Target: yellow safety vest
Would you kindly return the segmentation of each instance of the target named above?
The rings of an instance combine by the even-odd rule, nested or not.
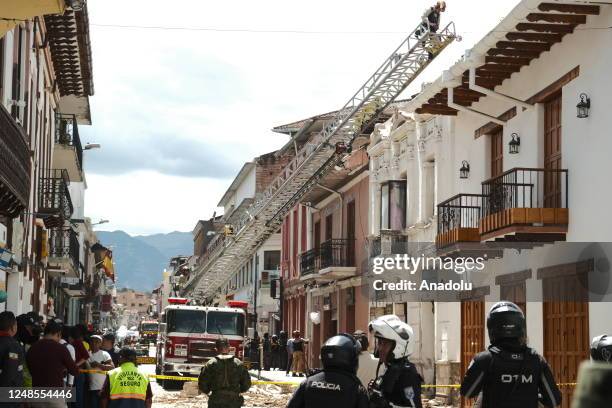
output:
[[[118,400],[127,399],[145,401],[147,389],[149,381],[147,377],[138,371],[134,363],[130,362],[125,362],[120,367],[112,370],[108,373],[110,385],[110,395],[111,405],[115,405],[117,404],[112,404],[113,400]]]

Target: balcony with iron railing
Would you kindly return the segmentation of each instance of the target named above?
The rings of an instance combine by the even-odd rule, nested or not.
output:
[[[317,277],[327,277],[332,278],[352,276],[356,273],[355,246],[355,239],[331,239],[322,243],[318,248],[314,248],[304,252],[300,256],[300,276],[302,280],[311,279]]]
[[[438,205],[436,246],[439,250],[463,243],[479,243],[484,241],[517,242],[530,243],[531,247],[538,243],[564,240],[567,231],[569,215],[568,208],[568,171],[559,169],[515,168],[505,172],[482,183],[482,194],[459,194],[446,200]]]
[[[53,228],[49,230],[49,273],[55,272],[65,277],[79,277],[79,269],[80,261],[79,256],[80,250],[80,246],[77,233],[70,227],[65,227],[61,228]]]
[[[479,225],[481,218],[482,205],[484,196],[481,194],[458,194],[444,201],[437,206],[437,226],[436,247],[441,248],[460,242],[480,242]]]
[[[76,116],[57,113],[56,118],[55,141],[56,147],[54,150],[54,159],[55,167],[62,168],[67,170],[71,180],[78,181],[82,181],[83,163],[83,147],[80,139],[78,126]]]
[[[543,239],[547,241],[553,240],[564,240],[569,220],[568,197],[568,169],[514,168],[503,173],[482,183],[482,189],[483,197],[481,219],[479,223],[479,231],[482,240],[499,239],[525,240],[529,241]]]
[[[74,210],[70,195],[68,188],[69,182],[70,184],[68,173],[65,169],[48,169],[43,171],[42,177],[39,182],[38,201],[38,212],[44,216],[58,218],[62,220],[70,219]]]

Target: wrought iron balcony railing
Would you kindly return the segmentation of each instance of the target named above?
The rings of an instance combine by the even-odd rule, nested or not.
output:
[[[320,251],[320,268],[322,269],[330,267],[348,267],[355,266],[355,239],[331,239],[321,244]]]
[[[320,259],[319,256],[319,248],[314,248],[300,254],[300,276],[305,276],[310,275],[316,272],[319,268],[318,269]]]
[[[482,210],[483,200],[486,196],[479,194],[458,194],[439,204],[438,205],[438,216],[437,229],[438,235],[446,233],[457,229],[468,228],[478,228]]]
[[[71,227],[63,227],[65,228],[49,229],[49,257],[52,258],[69,260],[77,272],[79,269],[80,262],[79,257],[80,247],[77,233],[73,231]]]
[[[77,120],[75,115],[59,114],[56,114],[56,128],[55,143],[67,146],[71,146],[74,147],[77,158],[78,165],[80,170],[83,171],[83,150],[80,138],[79,136]]]
[[[38,212],[50,216],[57,216],[63,219],[69,219],[73,213],[73,206],[68,188],[69,182],[68,172],[64,169],[50,169],[43,171],[43,175],[39,183],[39,193]]]
[[[494,214],[506,209],[519,208],[568,208],[568,169],[514,168],[482,183],[482,194],[488,197],[483,202],[483,216]]]

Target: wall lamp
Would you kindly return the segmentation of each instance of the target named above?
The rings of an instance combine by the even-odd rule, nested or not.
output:
[[[520,136],[516,133],[512,133],[511,135],[511,139],[509,142],[509,154],[518,154],[520,150]]]
[[[466,179],[469,177],[470,167],[469,163],[465,160],[463,160],[462,163],[462,165],[460,169],[460,178],[462,179]]]
[[[581,93],[580,96],[580,100],[578,104],[576,105],[577,109],[577,118],[586,118],[589,116],[590,104],[590,98],[585,93]]]

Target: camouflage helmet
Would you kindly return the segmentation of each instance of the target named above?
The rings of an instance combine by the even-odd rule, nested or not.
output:
[[[598,408],[608,406],[612,398],[612,365],[606,363],[585,361],[581,364],[578,376],[577,384],[573,399],[572,408]]]

